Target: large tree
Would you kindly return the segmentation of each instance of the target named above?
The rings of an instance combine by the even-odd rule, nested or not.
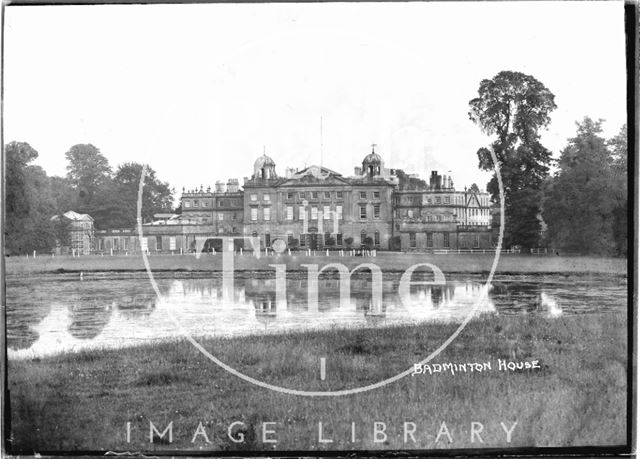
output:
[[[626,230],[626,173],[623,178],[617,168],[623,166],[619,163],[625,152],[615,152],[615,139],[608,142],[602,135],[602,120],[595,121],[585,116],[582,122],[577,123],[577,135],[569,140],[558,161],[558,171],[549,181],[545,194],[543,217],[548,226],[548,239],[555,248],[585,254],[590,253],[602,255],[622,254],[626,249],[621,232]],[[609,148],[609,145],[613,145],[614,155]]]
[[[121,216],[123,226],[132,226],[136,224],[137,208],[137,204],[139,185],[142,174],[143,165],[135,162],[129,162],[120,165],[115,173],[114,182],[117,189],[121,207],[123,212]],[[141,214],[143,222],[152,221],[154,213],[163,212],[171,212],[173,203],[172,190],[168,183],[162,181],[157,178],[156,173],[151,167],[147,166],[142,198],[142,205]]]
[[[71,183],[76,188],[78,195],[78,204],[83,212],[92,210],[92,202],[94,197],[99,193],[101,188],[108,184],[112,173],[111,168],[107,159],[98,148],[90,144],[78,144],[73,146],[66,152],[65,156],[68,162],[67,169],[67,177]]]
[[[491,146],[499,162],[505,197],[505,246],[520,245],[526,248],[533,247],[539,244],[541,229],[540,215],[541,211],[542,184],[548,175],[551,161],[551,152],[540,143],[540,131],[550,123],[550,114],[556,107],[554,96],[543,84],[533,77],[519,72],[501,71],[492,80],[484,79],[480,84],[477,98],[470,100],[470,119],[479,126],[486,134],[496,136]],[[494,163],[488,148],[478,149],[479,167],[484,170],[494,170]],[[499,188],[495,173],[486,187],[495,202],[499,201]]]
[[[55,205],[50,193],[49,180],[45,172],[41,167],[31,164],[38,156],[38,152],[25,142],[12,142],[5,146],[6,169],[5,196],[5,243],[8,254],[29,253],[34,250],[48,250],[53,246],[55,239],[54,225],[50,218],[54,215]]]

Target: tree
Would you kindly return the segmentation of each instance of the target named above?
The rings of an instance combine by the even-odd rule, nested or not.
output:
[[[77,193],[69,179],[64,177],[53,176],[49,178],[49,182],[51,191],[51,196],[55,203],[55,214],[59,215],[71,210],[75,210],[78,200]]]
[[[469,190],[467,190],[471,193],[478,194],[480,193],[480,190],[477,184],[475,183],[473,183],[469,188]]]
[[[93,199],[110,180],[112,171],[107,159],[98,148],[90,144],[79,144],[73,146],[66,152],[65,156],[68,162],[67,169],[67,177],[76,190],[78,195],[78,200],[77,204],[81,211],[90,213],[93,208]]]
[[[348,237],[344,239],[344,242],[346,246],[348,249],[351,248],[352,245],[354,241],[353,237]]]
[[[490,80],[482,80],[478,92],[478,97],[471,100],[469,116],[486,134],[498,136],[491,145],[499,163],[505,196],[505,241],[507,246],[520,245],[526,248],[538,245],[541,231],[540,212],[540,203],[542,195],[542,185],[548,174],[551,161],[551,152],[539,143],[539,131],[550,123],[550,112],[556,108],[553,94],[540,82],[533,77],[519,72],[503,71]],[[484,170],[493,170],[494,164],[489,148],[478,149],[479,167]],[[486,188],[492,194],[493,202],[499,201],[499,188],[495,174]]]
[[[627,232],[628,222],[627,218],[628,200],[628,190],[629,180],[627,164],[628,160],[628,138],[627,125],[625,124],[621,129],[618,135],[608,141],[608,145],[611,150],[612,156],[612,171],[613,175],[612,180],[614,187],[614,194],[615,204],[613,212],[613,234],[615,245],[615,253],[618,255],[626,255],[627,251]]]
[[[134,226],[136,222],[139,186],[142,175],[143,165],[135,162],[129,162],[120,165],[115,173],[114,181],[123,213],[119,218],[121,226]],[[160,212],[170,212],[173,204],[172,191],[168,183],[160,181],[156,176],[156,172],[147,165],[142,198],[141,214],[143,222],[152,221],[154,214]]]
[[[613,169],[613,159],[607,147],[607,142],[602,136],[602,120],[595,121],[585,116],[584,121],[577,123],[577,135],[570,139],[566,148],[562,151],[558,164],[559,170],[549,181],[545,193],[543,217],[548,226],[548,236],[553,246],[569,251],[604,255],[613,253],[615,248],[614,233],[614,212],[618,205]]]
[[[5,146],[6,170],[5,196],[6,223],[5,227],[6,249],[9,254],[29,253],[34,250],[49,250],[55,242],[53,224],[50,220],[54,213],[55,206],[51,196],[48,177],[41,167],[29,164],[38,157],[38,152],[27,143],[14,141]]]

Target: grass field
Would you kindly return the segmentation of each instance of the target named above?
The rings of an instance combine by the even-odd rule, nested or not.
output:
[[[384,271],[403,271],[413,264],[427,262],[434,264],[446,273],[460,272],[489,273],[493,262],[493,255],[477,253],[439,255],[435,254],[401,253],[381,252],[375,257],[342,257],[332,254],[328,257],[320,253],[316,256],[307,256],[302,253],[289,255],[255,257],[251,255],[234,256],[235,270],[273,270],[270,264],[281,263],[287,264],[287,270],[307,270],[300,265],[311,263],[321,265],[333,262],[340,262],[351,268],[365,262],[378,264]],[[627,274],[627,259],[614,258],[542,256],[511,254],[502,254],[497,269],[498,273],[594,273]],[[113,270],[128,271],[145,269],[141,255],[130,256],[109,256],[57,257],[43,256],[35,258],[11,257],[5,259],[7,273],[12,274],[24,274],[40,272],[81,271],[109,271]],[[190,255],[149,255],[150,266],[154,270],[216,271],[222,268],[222,255],[202,254],[200,258]]]
[[[13,450],[19,452],[90,449],[141,451],[187,449],[223,451],[233,450],[416,449],[540,446],[616,445],[625,443],[627,366],[626,316],[622,314],[565,316],[554,320],[530,316],[491,316],[470,323],[461,334],[433,363],[492,362],[492,371],[409,376],[390,385],[362,394],[328,398],[310,398],[282,394],[253,386],[215,366],[187,342],[179,341],[126,349],[85,352],[37,360],[8,362]],[[456,328],[452,323],[372,329],[357,329],[201,341],[208,350],[228,364],[257,379],[290,388],[310,390],[334,390],[373,383],[407,369],[433,351]],[[540,369],[511,372],[497,371],[497,359],[539,361]],[[172,443],[165,437],[149,443],[149,421],[161,431],[172,421]],[[373,428],[376,421],[385,423],[386,441],[374,442]],[[476,436],[471,443],[471,422],[483,423],[482,444]],[[234,443],[227,435],[227,427],[235,421],[243,422],[234,427],[233,436],[245,435],[243,443]],[[410,436],[405,444],[404,422],[415,423],[415,444]],[[277,443],[263,443],[263,422],[276,422],[266,426]],[[319,378],[319,357],[327,358],[326,381]],[[200,421],[211,443],[207,443],[202,434],[192,439]],[[450,435],[435,440],[443,421]],[[514,430],[509,444],[501,422]],[[323,438],[334,442],[319,442],[318,423],[323,424]],[[126,423],[131,423],[130,443],[126,442]],[[352,422],[356,430],[356,442],[351,442]]]

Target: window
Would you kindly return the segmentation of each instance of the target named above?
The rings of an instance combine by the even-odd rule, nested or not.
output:
[[[374,205],[374,218],[380,218],[380,206],[381,205],[378,204]]]
[[[208,203],[205,199],[202,203],[203,208],[204,207],[208,207]]]
[[[361,233],[361,245],[364,245],[365,243],[365,241],[367,237],[366,232],[363,230]]]
[[[426,200],[427,204],[431,204],[432,200],[431,201],[431,197],[427,197]]]
[[[444,198],[444,202],[447,204],[451,203],[450,202],[450,198],[449,196],[445,196]]]
[[[293,215],[293,207],[291,206],[287,206],[286,209],[286,219],[289,220],[293,220],[294,216]]]
[[[374,191],[373,194],[374,199],[380,199],[380,192],[378,191]]]
[[[299,199],[304,199],[305,197],[305,192],[299,192]]]
[[[300,234],[300,246],[302,247],[306,246],[306,235],[304,234]]]
[[[410,233],[409,234],[409,238],[410,248],[416,248],[417,245],[416,240],[416,233],[412,232]]]
[[[184,207],[186,208],[190,208],[191,206],[191,202],[189,201],[185,201],[184,203]]]
[[[264,238],[265,236],[265,247],[270,247],[271,245],[270,233],[266,232]]]
[[[429,232],[427,232],[426,235],[426,240],[427,248],[432,248],[433,246],[433,233]]]
[[[336,206],[336,217],[338,220],[342,220],[343,208],[341,205],[337,205],[339,206]]]
[[[338,246],[342,246],[343,244],[343,237],[342,233],[337,233],[336,236],[336,243]]]
[[[267,207],[263,208],[263,220],[266,221],[270,221],[270,211],[271,211],[270,207]]]
[[[337,192],[336,191],[336,195],[337,199],[343,199],[343,192],[341,191]]]
[[[236,214],[235,211],[232,215],[232,220],[235,221],[237,217],[236,218]]]
[[[311,220],[317,220],[318,216],[318,208],[314,206],[314,207],[311,208]]]
[[[366,206],[362,205],[361,207],[360,205],[360,218],[362,219],[366,219],[367,217]]]
[[[407,210],[407,217],[409,218],[413,218],[413,210]]]
[[[325,220],[329,220],[331,216],[331,213],[330,206],[327,205],[323,207],[323,217]]]
[[[251,208],[251,221],[257,221],[258,219],[258,209],[256,208]]]
[[[129,240],[126,236],[124,239],[123,237],[123,248],[124,250],[128,250],[129,242]]]
[[[305,206],[299,206],[299,220],[305,220],[306,216]]]
[[[263,194],[263,201],[270,201],[270,196],[269,194],[265,194],[264,196]]]
[[[156,236],[156,250],[162,250],[162,237],[160,236]]]
[[[436,221],[440,222],[441,220],[441,215],[436,215]]]
[[[450,242],[449,233],[443,233],[444,239],[443,245],[445,249],[450,247]]]
[[[196,199],[193,203],[194,207],[199,207],[199,201],[197,200]]]
[[[324,198],[327,199],[331,199],[331,192],[327,191],[325,191],[324,194]]]
[[[253,201],[257,201],[258,197],[257,194],[251,194],[250,196],[250,200]]]
[[[290,246],[292,245],[293,238],[293,234],[292,233],[288,233],[287,236],[287,245]]]
[[[435,198],[435,202],[436,204],[440,204],[441,202],[441,198],[440,196],[436,196]]]
[[[329,241],[331,237],[331,233],[327,232],[326,232],[324,236],[324,246],[329,245]]]
[[[366,191],[361,191],[360,194],[360,199],[366,199],[367,197],[367,195]]]
[[[377,231],[375,231],[374,236],[374,244],[377,246],[381,245],[380,244],[380,233]]]
[[[480,238],[479,234],[476,234],[474,238],[474,248],[479,248],[480,246]]]
[[[219,221],[223,221],[224,219],[224,214],[220,213],[218,215],[218,219]]]
[[[289,199],[289,200],[294,198],[294,193],[292,192],[287,192],[286,194],[286,198]]]
[[[318,199],[318,197],[319,193],[317,191],[313,191],[312,193],[311,191],[311,198],[314,199]]]

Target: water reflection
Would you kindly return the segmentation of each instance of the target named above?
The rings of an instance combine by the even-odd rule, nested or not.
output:
[[[228,336],[363,325],[378,326],[400,323],[434,321],[462,321],[481,298],[483,284],[481,279],[465,278],[451,279],[444,285],[411,285],[405,298],[398,296],[400,275],[389,274],[380,282],[381,296],[374,295],[373,275],[364,273],[351,278],[348,297],[340,290],[344,285],[337,276],[323,275],[317,279],[318,302],[306,301],[313,289],[304,277],[293,275],[286,279],[284,293],[276,295],[276,281],[273,277],[240,275],[235,278],[233,292],[223,293],[221,278],[157,279],[163,299],[159,299],[146,279],[108,278],[77,280],[61,280],[57,277],[25,281],[11,278],[7,286],[7,335],[10,358],[16,358],[54,354],[88,348],[128,346],[143,342],[171,339],[181,335],[174,319],[180,327],[194,336]],[[505,276],[497,279],[476,313],[539,314],[554,318],[563,313],[581,313],[624,308],[626,304],[626,281],[602,279],[596,287],[592,278],[587,286],[573,280],[551,279],[524,280]]]

